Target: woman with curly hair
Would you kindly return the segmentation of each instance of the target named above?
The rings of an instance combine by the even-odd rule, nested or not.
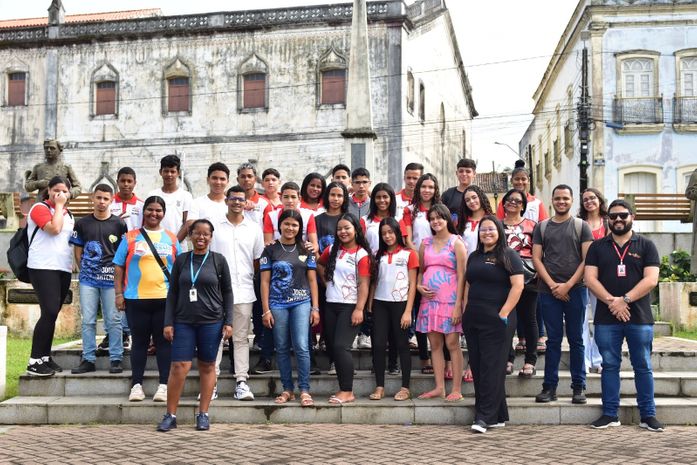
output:
[[[272,329],[283,391],[275,400],[278,405],[295,399],[290,353],[291,343],[297,362],[298,379],[301,406],[306,407],[314,405],[309,391],[310,363],[310,344],[307,336],[310,325],[314,326],[319,323],[318,292],[317,288],[315,255],[307,250],[302,239],[302,216],[297,210],[284,210],[279,217],[280,239],[266,247],[260,259],[262,315],[262,322],[267,328]]]
[[[306,175],[301,185],[300,194],[301,198],[300,207],[301,210],[308,210],[315,215],[317,215],[325,211],[323,203],[323,195],[326,188],[326,182],[323,176],[318,173],[314,172]]]
[[[475,185],[470,185],[463,193],[463,199],[458,217],[457,231],[463,238],[469,254],[477,248],[478,237],[477,230],[479,223],[484,216],[492,214],[492,208],[489,199],[481,188]]]
[[[372,263],[372,256],[370,247],[363,233],[358,219],[350,212],[342,215],[337,223],[333,245],[324,250],[318,264],[318,270],[326,288],[326,319],[324,328],[326,332],[327,345],[333,356],[340,390],[328,400],[332,404],[342,404],[354,401],[353,384],[353,360],[351,352],[352,343],[364,318],[364,312],[368,298]]]

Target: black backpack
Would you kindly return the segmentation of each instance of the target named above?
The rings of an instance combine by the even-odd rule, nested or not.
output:
[[[7,251],[7,257],[8,263],[16,278],[22,282],[26,283],[30,282],[28,269],[27,265],[29,248],[40,228],[36,227],[32,234],[31,239],[28,239],[27,226],[18,229],[16,233],[11,238],[9,247]],[[48,207],[50,207],[44,202],[40,202]]]

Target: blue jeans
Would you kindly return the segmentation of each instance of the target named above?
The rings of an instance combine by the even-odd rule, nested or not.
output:
[[[174,331],[174,338],[172,343],[171,362],[191,362],[196,354],[198,361],[209,363],[215,363],[222,335],[223,321],[211,322],[213,323],[197,324],[183,323],[175,322],[173,327]]]
[[[275,308],[270,308],[274,321],[272,332],[276,349],[276,357],[283,389],[292,393],[294,389],[290,353],[291,343],[297,360],[298,384],[300,391],[309,392],[310,355],[309,350],[308,328],[310,324],[311,303],[307,301],[291,307]]]
[[[114,288],[99,288],[80,283],[79,287],[80,293],[80,305],[82,316],[82,327],[83,359],[94,363],[96,359],[96,331],[97,313],[101,303],[102,314],[106,333],[109,337],[109,357],[111,361],[121,361],[123,356],[123,348],[121,318],[121,312],[117,311],[115,304],[115,293]]]
[[[602,370],[601,377],[603,414],[608,416],[617,417],[620,401],[620,368],[622,356],[622,347],[623,339],[626,338],[631,362],[633,367],[638,406],[641,418],[655,416],[656,412],[654,397],[654,383],[651,362],[651,356],[653,336],[653,326],[646,324],[603,324],[595,326],[595,340],[602,356]]]
[[[571,389],[585,389],[586,370],[584,364],[583,324],[588,297],[587,289],[583,287],[576,287],[569,292],[569,303],[555,298],[552,294],[539,293],[539,301],[548,337],[545,364],[545,371],[543,385],[543,389],[556,389],[559,381],[558,373],[561,356],[561,345],[564,334],[564,323],[566,323],[566,334],[570,348],[570,369],[572,381]]]

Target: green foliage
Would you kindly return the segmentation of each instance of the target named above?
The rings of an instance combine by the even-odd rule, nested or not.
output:
[[[672,252],[670,255],[662,257],[661,261],[659,277],[659,282],[693,282],[697,281],[697,276],[690,273],[690,265],[691,257],[688,252],[679,249]]]

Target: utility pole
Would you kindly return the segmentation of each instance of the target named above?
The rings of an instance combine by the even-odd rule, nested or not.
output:
[[[580,176],[580,192],[583,192],[588,186],[588,178],[587,169],[589,164],[588,160],[589,150],[591,125],[592,121],[590,115],[590,99],[588,87],[588,51],[585,46],[582,51],[582,68],[581,73],[582,77],[581,94],[577,108],[580,148],[579,172]]]

